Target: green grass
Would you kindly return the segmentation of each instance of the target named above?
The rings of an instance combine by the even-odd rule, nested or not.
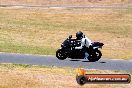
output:
[[[28,68],[26,69],[33,68],[52,68],[49,66],[39,65],[35,65],[23,64],[8,64],[2,63],[1,65],[0,63],[0,68],[4,67],[5,68],[10,69],[14,69],[21,68],[25,69]]]
[[[26,53],[31,54],[40,54],[43,55],[41,54],[50,55],[54,55],[55,50],[49,47],[43,47],[31,46],[27,46],[16,44],[14,44],[8,43],[7,42],[3,44],[0,44],[0,51],[3,52],[8,52],[19,53],[28,54]]]

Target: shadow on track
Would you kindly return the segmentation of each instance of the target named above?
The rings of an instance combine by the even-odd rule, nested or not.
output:
[[[101,61],[103,62],[98,62],[101,63],[107,63],[105,62]]]
[[[87,62],[87,63],[91,61],[86,60],[82,61],[82,60],[75,59],[72,59],[68,61],[72,61],[75,62],[73,61],[77,62],[75,61]],[[107,63],[103,61],[100,61],[102,62],[97,61],[96,62],[97,63]],[[94,63],[95,63],[95,62],[91,62]]]
[[[89,61],[81,61],[84,62],[91,62]]]
[[[97,64],[98,63],[107,63],[105,62],[101,61],[103,62],[96,61]],[[81,61],[84,62],[89,62],[91,61]],[[93,63],[95,63],[95,62],[91,62]]]
[[[72,61],[80,61],[82,60],[78,60],[74,59],[75,60],[69,60]]]

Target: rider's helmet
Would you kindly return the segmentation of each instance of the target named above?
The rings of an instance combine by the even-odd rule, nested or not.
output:
[[[76,38],[78,39],[82,39],[83,37],[83,33],[80,31],[76,33]]]

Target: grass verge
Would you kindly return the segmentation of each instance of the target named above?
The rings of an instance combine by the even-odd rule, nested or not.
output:
[[[70,0],[72,1],[66,0],[56,0],[52,1],[46,0],[7,0],[9,1],[5,0],[1,0],[0,4],[16,4],[20,5],[18,4],[23,5],[23,4],[26,5],[38,5],[53,6],[58,6],[63,5],[61,6],[68,5],[78,5],[76,6],[83,5],[94,5],[92,4],[97,5],[101,5],[99,4],[104,5],[112,5],[116,4],[114,5],[119,4],[129,5],[130,4],[131,6],[131,0]]]
[[[30,65],[14,64],[0,64],[0,87],[3,88],[59,88],[90,88],[88,87],[97,88],[102,88],[103,85],[103,88],[130,88],[132,85],[132,83],[128,84],[106,84],[87,84],[83,86],[78,85],[76,82],[75,78],[76,74],[75,69],[71,68],[66,68],[68,67],[62,68],[55,67],[39,66]],[[88,70],[87,73],[92,74],[115,74],[128,73],[126,72],[113,71],[103,70]],[[132,74],[131,72],[130,74]]]

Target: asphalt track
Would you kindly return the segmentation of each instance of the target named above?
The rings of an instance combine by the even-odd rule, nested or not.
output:
[[[115,60],[111,59],[102,59],[102,57],[99,61],[95,62],[88,62],[88,60],[72,60],[68,58],[65,60],[59,60],[54,56],[38,55],[31,55],[23,54],[7,53],[0,53],[0,63],[8,63],[23,64],[39,65],[50,66],[65,67],[69,67],[76,68],[80,66],[86,69],[95,69],[108,70],[123,71],[132,72],[132,60],[125,60],[113,59]]]

